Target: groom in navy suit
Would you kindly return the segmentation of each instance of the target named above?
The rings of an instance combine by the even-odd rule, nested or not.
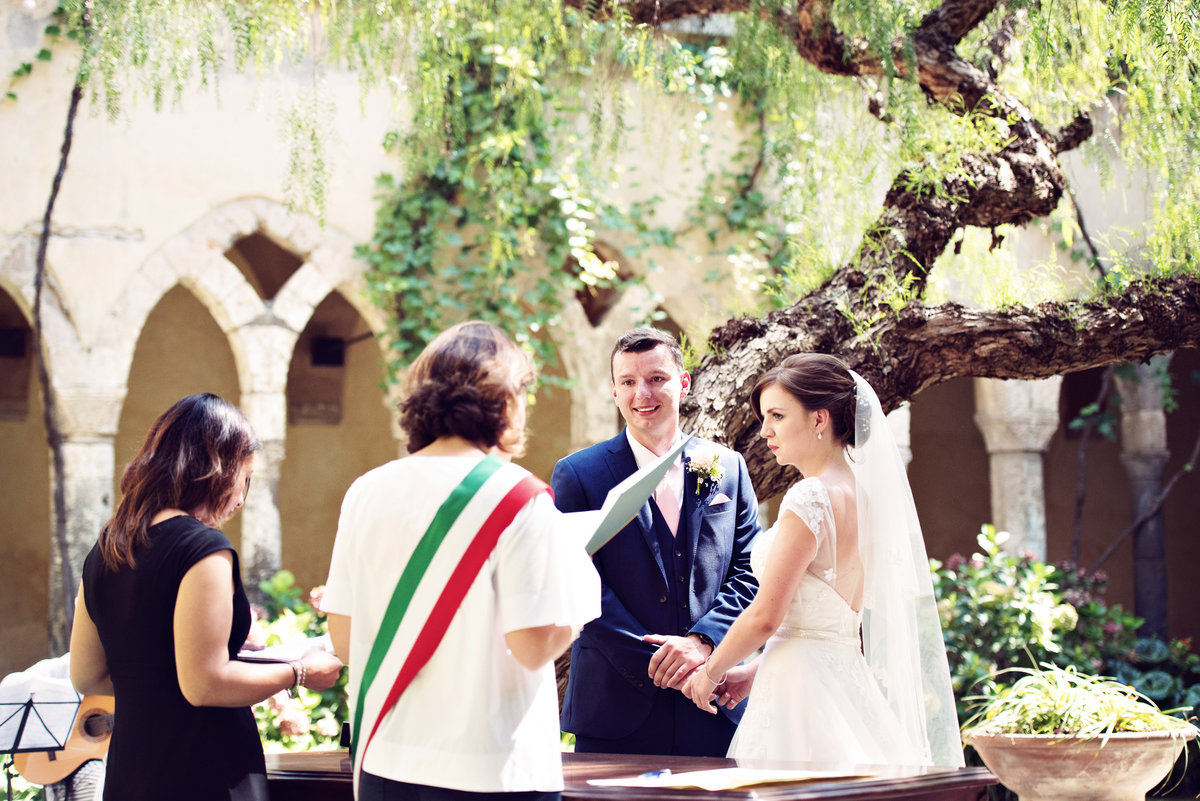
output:
[[[738,615],[750,603],[758,586],[749,568],[750,547],[759,530],[756,499],[743,458],[738,453],[708,441],[693,439],[638,516],[595,554],[593,562],[602,580],[602,616],[586,625],[572,647],[570,670],[562,714],[562,729],[576,734],[576,752],[591,752],[724,756],[745,705],[706,714],[679,691],[693,670],[705,670],[704,661]],[[627,332],[618,340],[611,357],[613,396],[627,427],[616,437],[565,457],[555,465],[551,482],[557,506],[564,512],[599,509],[612,487],[680,441],[679,405],[691,385],[676,338],[656,329],[642,328]]]

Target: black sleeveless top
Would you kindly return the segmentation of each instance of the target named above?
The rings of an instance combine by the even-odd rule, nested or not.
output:
[[[173,619],[179,586],[187,571],[203,558],[224,549],[233,552],[233,621],[227,646],[232,659],[244,643],[251,624],[249,604],[241,581],[237,555],[226,536],[185,514],[151,526],[147,545],[135,551],[136,567],[108,571],[97,546],[87,555],[83,570],[83,590],[88,611],[98,631],[114,687],[114,729],[110,743],[104,789],[104,801],[176,800],[195,801],[256,801],[267,798],[263,751],[251,708],[195,707],[188,703],[180,689],[175,662]]]

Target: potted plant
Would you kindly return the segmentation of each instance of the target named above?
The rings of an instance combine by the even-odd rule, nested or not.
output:
[[[1044,664],[1038,668],[1010,668],[995,675],[1020,675],[1012,684],[985,695],[969,698],[970,708],[978,710],[963,724],[963,743],[972,746],[1001,783],[1026,801],[1144,801],[1146,793],[1169,774],[1186,742],[1199,733],[1191,722],[1162,710],[1134,688],[1107,677],[1082,674],[1073,669]]]

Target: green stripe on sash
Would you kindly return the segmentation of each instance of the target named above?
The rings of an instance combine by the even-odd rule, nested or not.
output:
[[[366,695],[376,676],[415,593],[441,543],[467,504],[490,477],[506,463],[498,457],[489,454],[475,466],[442,504],[405,566],[385,612],[362,674],[355,711],[350,748],[352,757],[357,750]]]

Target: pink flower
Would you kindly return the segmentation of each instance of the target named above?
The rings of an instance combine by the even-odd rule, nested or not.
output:
[[[1104,624],[1103,629],[1104,633],[1110,635],[1122,632],[1124,630],[1122,624],[1116,621],[1109,621]]]
[[[300,736],[308,733],[311,723],[308,715],[304,709],[292,706],[282,712],[278,720],[279,730],[283,736]]]
[[[323,611],[321,606],[325,590],[325,585],[320,585],[311,589],[309,595],[310,603],[316,611],[320,612]]]
[[[273,695],[265,702],[268,709],[273,712],[281,712],[288,707],[290,696],[286,690],[282,690]]]
[[[257,620],[251,627],[248,633],[246,641],[242,646],[243,650],[247,650],[254,651],[263,649],[266,645],[266,638],[267,634],[264,626],[258,625]]]
[[[334,718],[328,717],[323,717],[315,723],[315,728],[318,735],[328,738],[334,738],[339,736],[340,732],[340,727],[338,723]]]
[[[946,561],[946,567],[951,570],[957,570],[966,564],[966,559],[960,553],[953,553]]]

